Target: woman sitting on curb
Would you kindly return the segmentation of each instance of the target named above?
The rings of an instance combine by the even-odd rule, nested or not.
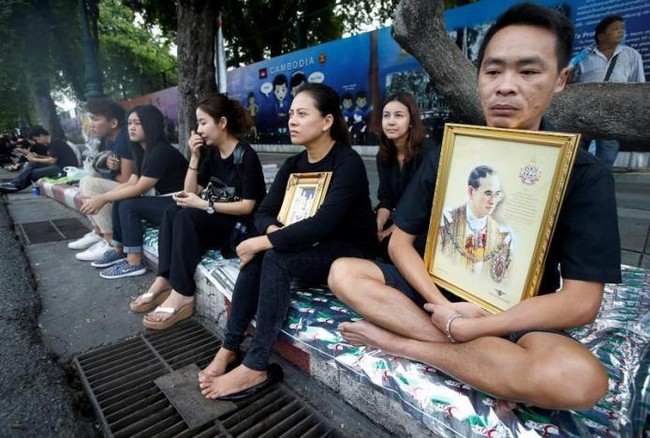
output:
[[[300,89],[291,105],[288,125],[292,143],[305,145],[306,150],[288,159],[279,171],[255,218],[255,229],[265,234],[245,240],[236,248],[242,265],[234,288],[230,315],[223,345],[210,365],[200,373],[199,380],[202,392],[207,398],[236,399],[251,396],[281,378],[281,371],[276,367],[267,368],[271,352],[287,313],[290,300],[290,283],[293,278],[311,284],[322,284],[326,281],[330,266],[334,260],[347,254],[371,257],[375,255],[377,242],[375,221],[370,202],[367,174],[362,159],[351,149],[348,130],[341,113],[337,92],[322,84],[307,84]],[[277,219],[285,195],[290,173],[332,172],[330,184],[322,204],[315,215],[286,226]],[[227,367],[236,361],[247,329],[254,316],[257,324],[252,344],[241,365],[228,372]]]
[[[135,312],[146,312],[163,303],[143,318],[143,324],[150,329],[164,329],[193,314],[195,288],[194,275],[196,267],[205,251],[212,248],[216,249],[228,244],[230,235],[237,222],[251,215],[264,197],[266,190],[261,164],[257,154],[250,145],[240,142],[239,137],[251,128],[252,122],[248,113],[239,103],[219,94],[212,94],[199,102],[196,111],[198,126],[197,133],[192,132],[188,145],[191,152],[190,163],[185,178],[184,191],[172,197],[177,204],[167,208],[163,217],[158,240],[159,255],[158,276],[147,292],[130,303],[130,309]],[[211,177],[216,177],[227,185],[236,189],[237,201],[212,203],[197,196],[210,182]],[[241,163],[235,162],[236,148],[241,148]]]
[[[411,93],[399,92],[388,96],[384,102],[382,113],[382,128],[379,151],[377,155],[377,167],[379,176],[377,215],[378,239],[380,243],[380,256],[390,262],[387,249],[391,234],[395,227],[392,221],[392,215],[409,183],[420,165],[435,148],[435,144],[431,139],[425,138],[425,129],[422,123],[419,108]],[[416,247],[423,255],[426,242],[426,232],[416,240]]]
[[[80,210],[85,215],[95,215],[107,202],[113,202],[112,216],[114,248],[107,250],[104,255],[92,262],[92,266],[105,269],[100,272],[100,276],[107,279],[113,279],[131,276],[143,275],[147,270],[142,260],[143,220],[155,225],[159,225],[164,212],[174,201],[171,196],[144,196],[155,189],[156,194],[170,194],[182,190],[184,177],[188,163],[181,153],[164,138],[164,117],[158,109],[151,105],[142,105],[134,108],[128,117],[128,133],[131,141],[135,164],[134,172],[127,182],[103,194],[88,198]]]

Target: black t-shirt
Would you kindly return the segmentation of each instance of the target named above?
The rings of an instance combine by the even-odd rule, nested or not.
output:
[[[77,157],[74,151],[70,147],[67,143],[62,140],[58,139],[52,139],[49,145],[48,150],[48,155],[57,159],[56,165],[61,169],[62,169],[68,166],[72,166],[76,167],[79,165]]]
[[[242,199],[255,200],[258,206],[266,194],[266,187],[261,164],[258,156],[256,152],[250,145],[241,143],[237,147],[244,147],[244,152],[242,162],[239,166],[239,171],[234,163],[234,152],[225,158],[221,158],[219,150],[214,147],[208,147],[208,151],[202,160],[199,169],[197,181],[200,186],[206,187],[209,182],[211,176],[215,176],[229,186],[236,188],[236,194]]]
[[[45,156],[49,155],[48,154],[48,149],[46,145],[39,143],[32,143],[32,144],[28,146],[29,151],[38,155]]]
[[[255,226],[262,234],[271,224],[283,226],[277,219],[286,191],[286,187],[290,174],[295,173],[332,171],[332,176],[326,196],[321,206],[314,216],[292,224],[282,229],[269,234],[268,237],[276,250],[285,251],[300,251],[322,241],[337,241],[355,245],[368,257],[375,255],[377,246],[376,223],[370,202],[368,179],[363,161],[353,149],[337,142],[328,154],[316,163],[309,163],[306,150],[287,159],[277,174],[267,196],[262,203],[255,217]]]
[[[584,150],[579,149],[568,183],[563,202],[552,238],[539,289],[539,295],[556,291],[560,286],[560,278],[607,283],[616,283],[621,281],[620,266],[620,242],[613,176],[600,162]],[[402,230],[415,236],[427,231],[429,224],[440,154],[439,150],[429,156],[420,167],[403,196],[394,216],[394,222]],[[543,122],[543,128],[549,130]]]
[[[136,158],[136,164],[134,172],[137,176],[154,178],[158,180],[155,186],[157,194],[166,194],[182,190],[184,186],[184,181],[187,169],[188,163],[184,156],[175,148],[167,143],[159,143],[158,145],[145,151],[141,160],[142,154],[134,154]]]
[[[430,139],[424,139],[418,154],[400,168],[396,158],[387,162],[382,160],[377,155],[377,166],[379,181],[379,185],[377,194],[378,202],[377,209],[381,208],[385,208],[392,211],[398,204],[409,183],[415,174],[421,163],[427,159],[428,155],[432,153],[435,148],[441,148]]]

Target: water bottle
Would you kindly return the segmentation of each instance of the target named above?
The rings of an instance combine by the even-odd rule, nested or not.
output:
[[[40,196],[40,187],[36,185],[33,185],[32,190],[32,194],[35,196]]]

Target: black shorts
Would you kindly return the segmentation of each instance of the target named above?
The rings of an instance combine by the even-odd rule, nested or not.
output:
[[[396,267],[392,264],[380,262],[375,262],[384,276],[385,284],[398,290],[408,297],[420,307],[424,307],[426,301],[403,277]],[[541,332],[555,334],[568,337],[573,339],[566,331],[538,329],[529,329],[512,332],[504,338],[516,343],[525,335],[532,332]]]

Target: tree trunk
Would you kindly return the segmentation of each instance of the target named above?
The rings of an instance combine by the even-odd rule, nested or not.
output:
[[[178,91],[179,95],[178,106],[179,124],[178,128],[180,149],[184,154],[188,155],[187,142],[191,131],[196,129],[195,107],[199,98],[206,94],[217,90],[215,82],[214,52],[215,48],[216,21],[221,2],[209,0],[179,0],[177,4],[178,33],[177,42],[178,50],[179,82]]]
[[[75,95],[78,100],[85,100],[85,94],[83,85],[81,79],[75,72],[80,71],[77,58],[73,52],[68,39],[64,32],[62,32],[62,27],[57,21],[52,13],[49,0],[36,0],[36,11],[38,11],[51,32],[53,39],[53,43],[58,50],[63,60],[62,67],[67,79],[68,80]],[[71,21],[74,18],[70,17]]]
[[[637,141],[642,140],[647,142],[650,137],[650,123],[648,123],[648,114],[650,114],[650,83],[582,83],[568,85],[564,91],[556,95],[547,114],[550,121],[559,131],[572,132],[579,132],[591,138],[613,138],[625,141]]]
[[[444,0],[402,0],[397,9],[393,27],[394,38],[402,47],[416,58],[429,74],[436,88],[445,99],[458,119],[473,124],[483,124],[484,119],[480,106],[477,87],[477,70],[452,41],[446,32],[443,19]],[[647,140],[650,136],[650,124],[647,119],[650,109],[650,83],[636,84],[596,83],[592,84],[571,84],[556,96],[547,115],[549,120],[558,130],[582,133],[591,137],[627,140]]]
[[[444,6],[444,0],[402,0],[398,6],[393,25],[393,36],[400,46],[414,56],[426,70],[439,93],[443,96],[457,118],[473,124],[481,124],[485,122],[480,105],[477,88],[476,69],[447,34],[443,18]]]
[[[56,112],[56,107],[51,96],[49,84],[47,79],[37,79],[35,81],[33,95],[34,103],[37,113],[37,118],[49,132],[52,137],[57,138],[62,138],[64,134],[59,118]]]

